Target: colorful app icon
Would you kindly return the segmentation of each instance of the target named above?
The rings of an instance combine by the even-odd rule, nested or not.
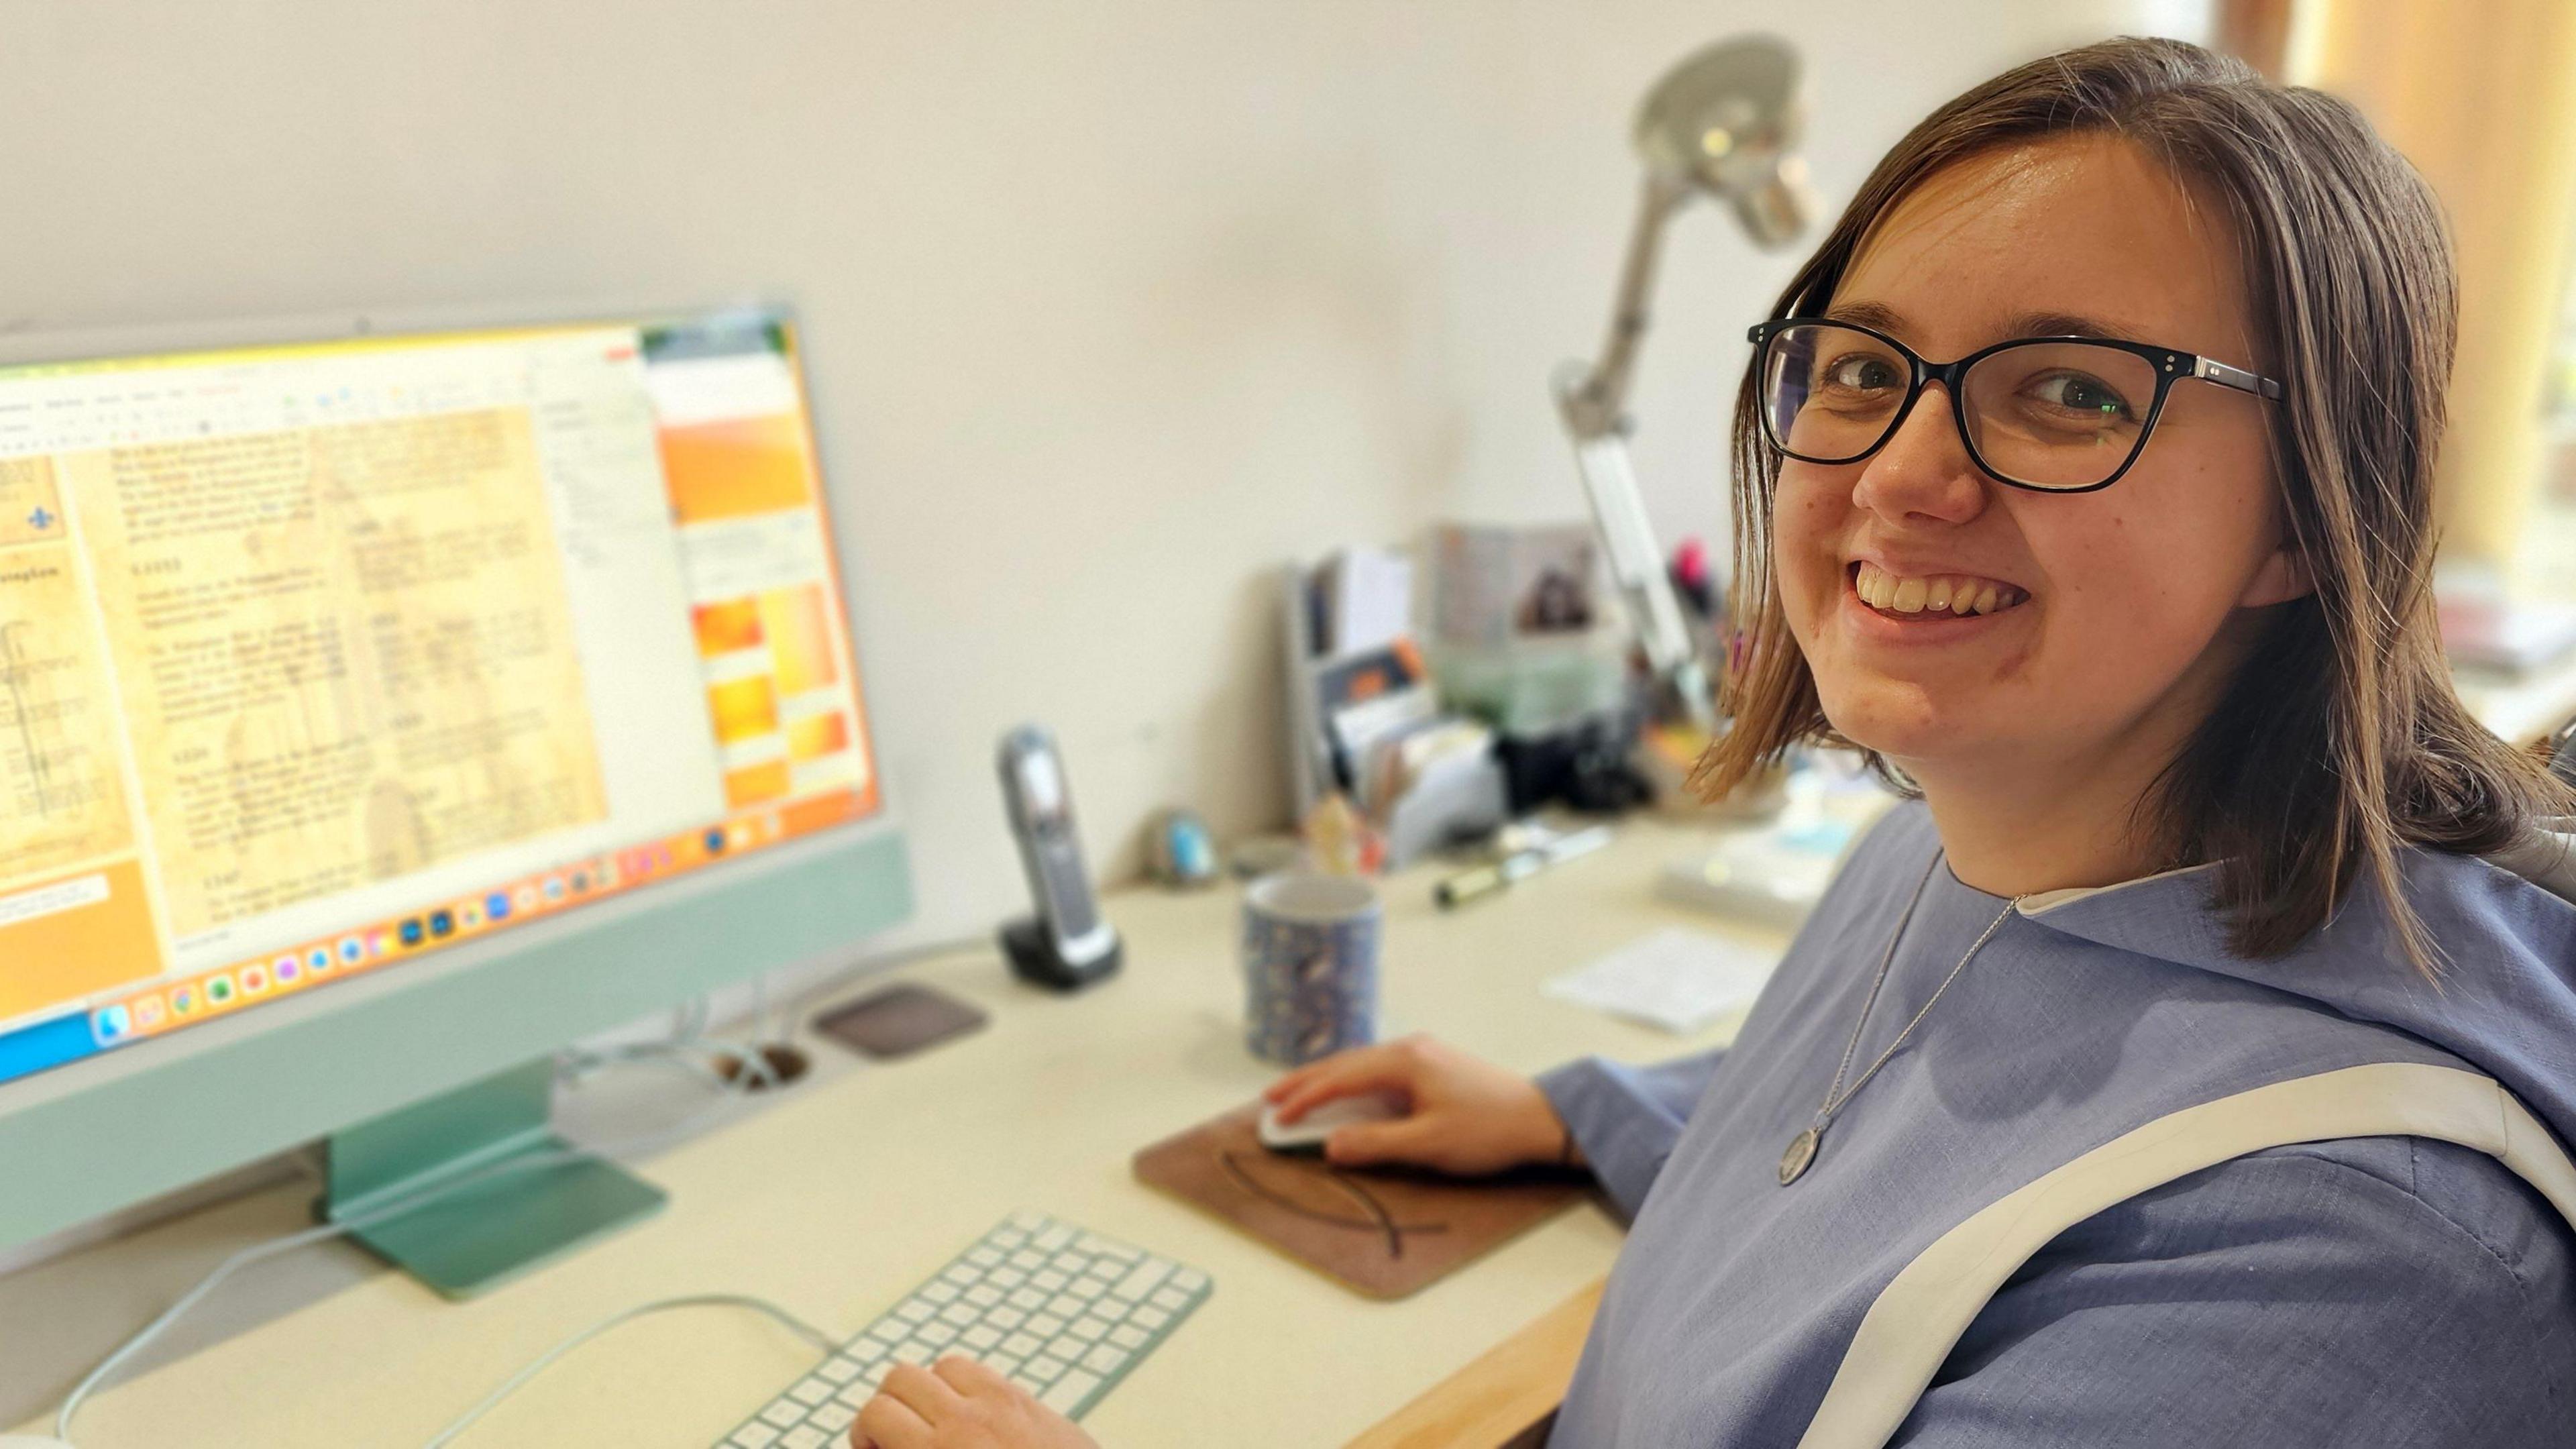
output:
[[[169,994],[170,1009],[174,1017],[186,1017],[194,1014],[198,1004],[196,988],[189,985],[180,985],[172,989]]]
[[[367,950],[369,955],[380,957],[392,949],[394,938],[388,930],[378,929],[370,932],[367,941]]]
[[[703,844],[708,854],[721,854],[727,847],[727,833],[722,827],[709,828],[703,835]]]
[[[105,1007],[93,1014],[94,1037],[101,1043],[113,1042],[130,1034],[131,1025],[127,1009],[122,1003]]]
[[[278,957],[271,965],[271,971],[275,983],[281,986],[291,985],[301,977],[302,969],[298,958],[292,955]]]
[[[406,947],[416,947],[423,943],[425,936],[424,925],[420,918],[408,918],[401,922],[398,927],[400,943]]]
[[[165,1005],[162,997],[156,993],[142,997],[132,1003],[133,1023],[138,1030],[146,1030],[158,1026],[164,1019]]]
[[[338,943],[338,956],[341,964],[352,965],[362,963],[367,953],[367,943],[355,934],[342,938]]]
[[[612,888],[619,882],[619,866],[614,860],[603,860],[596,867],[595,875],[599,889],[606,890]]]
[[[560,901],[566,896],[566,888],[564,880],[561,876],[550,876],[543,882],[543,892],[548,901]]]
[[[328,946],[314,946],[306,952],[305,963],[308,973],[313,974],[327,973],[333,968],[335,961],[333,949]]]
[[[480,903],[467,901],[457,909],[459,923],[462,928],[470,930],[481,926],[485,921]]]
[[[455,929],[454,917],[449,910],[441,909],[432,912],[428,918],[429,932],[432,938],[443,938],[453,934]]]
[[[575,870],[570,877],[570,890],[575,894],[584,894],[590,889],[590,876],[587,870]]]
[[[240,990],[245,997],[265,994],[271,984],[267,967],[257,964],[241,967],[239,974]]]
[[[488,895],[484,903],[484,911],[489,920],[498,922],[507,920],[512,910],[511,900],[506,892],[496,891]]]
[[[235,994],[235,985],[229,974],[219,973],[206,980],[206,998],[209,1005],[221,1005],[230,1002]]]
[[[522,912],[536,911],[540,904],[540,893],[537,887],[532,884],[519,886],[515,895],[515,907]]]

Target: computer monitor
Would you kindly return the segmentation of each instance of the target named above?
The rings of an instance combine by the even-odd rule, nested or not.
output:
[[[754,309],[417,332],[358,318],[329,338],[142,353],[20,343],[0,355],[0,1164],[0,1245],[15,1244],[299,1142],[334,1133],[331,1196],[344,1207],[434,1180],[456,1162],[541,1139],[549,1050],[720,985],[817,955],[902,919],[911,901],[901,841],[885,817],[793,327],[783,311]],[[479,1205],[507,1213],[506,1192],[556,1192],[537,1213],[630,1220],[659,1194],[620,1177],[542,1172]],[[566,1245],[537,1230],[514,1257],[439,1286],[469,1291]]]

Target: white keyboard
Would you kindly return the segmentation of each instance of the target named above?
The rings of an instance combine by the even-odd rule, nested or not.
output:
[[[858,1411],[896,1363],[926,1363],[952,1353],[978,1359],[1068,1417],[1079,1419],[1209,1297],[1213,1286],[1207,1274],[1045,1216],[1025,1213],[1007,1219],[721,1442],[716,1449],[816,1449],[845,1442]]]

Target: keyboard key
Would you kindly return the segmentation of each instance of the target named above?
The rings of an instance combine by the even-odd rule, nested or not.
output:
[[[977,1311],[975,1305],[961,1301],[949,1305],[940,1315],[941,1321],[956,1326],[961,1326],[979,1321],[982,1315]]]
[[[1077,1361],[1089,1348],[1089,1342],[1066,1335],[1057,1338],[1048,1345],[1048,1351],[1052,1356],[1070,1362]]]
[[[822,1365],[816,1371],[818,1375],[834,1384],[845,1384],[858,1375],[862,1364],[848,1357],[835,1357]]]
[[[1129,1356],[1125,1351],[1105,1345],[1099,1345],[1082,1359],[1083,1368],[1105,1375],[1112,1373],[1125,1364]]]
[[[1039,1398],[1042,1403],[1063,1413],[1071,1414],[1101,1381],[1093,1374],[1079,1370],[1074,1370],[1055,1380]]]
[[[1063,1372],[1065,1365],[1058,1359],[1043,1354],[1024,1364],[1024,1372],[1041,1382],[1050,1382]]]
[[[820,1404],[830,1397],[836,1385],[818,1376],[801,1382],[790,1389],[788,1396],[808,1406]]]
[[[1060,1293],[1066,1288],[1071,1280],[1064,1274],[1050,1270],[1035,1273],[1030,1280],[1031,1286],[1049,1295]]]
[[[1094,1278],[1086,1278],[1073,1284],[1067,1291],[1070,1295],[1080,1299],[1088,1300],[1101,1296],[1106,1286],[1101,1280]]]
[[[1021,1365],[1021,1359],[1005,1354],[997,1354],[986,1357],[982,1362],[996,1373],[1008,1377],[1014,1377]]]
[[[1035,1271],[1044,1267],[1046,1260],[1044,1255],[1032,1249],[1023,1249],[1012,1254],[1009,1260],[1014,1268],[1025,1271]]]
[[[1107,1325],[1097,1318],[1085,1315],[1072,1323],[1067,1331],[1070,1335],[1088,1341],[1097,1341],[1107,1332]]]
[[[1026,1314],[1015,1308],[1002,1307],[990,1310],[985,1316],[985,1321],[1001,1329],[1008,1331],[1018,1328],[1027,1318]]]
[[[917,1335],[921,1342],[937,1347],[945,1346],[957,1337],[957,1329],[946,1323],[932,1323],[921,1328]]]
[[[1166,1287],[1156,1291],[1149,1300],[1156,1306],[1175,1312],[1189,1303],[1188,1295],[1176,1287]]]
[[[904,1363],[920,1364],[931,1358],[931,1348],[919,1340],[911,1340],[897,1346],[893,1351],[894,1360]]]
[[[1109,1341],[1122,1348],[1133,1349],[1141,1347],[1149,1341],[1149,1335],[1135,1326],[1122,1324],[1112,1329],[1108,1335]]]
[[[1003,1341],[1002,1333],[990,1325],[980,1323],[964,1330],[959,1340],[968,1347],[978,1351],[989,1350]]]
[[[829,1435],[820,1428],[811,1424],[807,1424],[787,1432],[779,1442],[779,1449],[819,1449],[828,1442]]]
[[[1026,1331],[1044,1338],[1051,1338],[1062,1332],[1066,1321],[1051,1314],[1039,1314],[1027,1320]]]
[[[1136,1305],[1129,1300],[1113,1297],[1106,1297],[1093,1301],[1089,1311],[1095,1316],[1114,1321],[1125,1319],[1134,1311]]]
[[[783,1399],[772,1404],[762,1412],[760,1417],[781,1428],[791,1427],[802,1421],[804,1414],[804,1406],[792,1400]]]
[[[1054,1222],[1033,1237],[1033,1245],[1041,1251],[1051,1254],[1064,1247],[1074,1237],[1074,1231],[1070,1226]]]
[[[726,1442],[730,1449],[766,1449],[777,1440],[778,1430],[766,1424],[754,1423],[739,1430]]]
[[[980,1283],[965,1291],[965,1300],[979,1308],[988,1309],[1003,1301],[1003,1293],[989,1283]]]
[[[809,1421],[828,1432],[837,1432],[848,1427],[856,1418],[855,1408],[839,1403],[831,1403],[818,1408]]]
[[[949,1267],[940,1275],[948,1282],[962,1287],[970,1285],[978,1281],[980,1276],[970,1267],[961,1264]]]
[[[1019,1269],[1006,1267],[994,1270],[987,1277],[987,1283],[998,1289],[1006,1291],[1020,1286],[1027,1281],[1027,1275]]]
[[[989,1270],[1002,1261],[1002,1255],[990,1246],[984,1246],[969,1251],[965,1256],[967,1262],[978,1268]]]
[[[1149,1331],[1161,1328],[1169,1319],[1169,1314],[1161,1309],[1150,1307],[1141,1307],[1134,1312],[1131,1319],[1133,1323]]]
[[[1051,1315],[1068,1320],[1081,1315],[1086,1311],[1085,1301],[1068,1294],[1060,1294],[1047,1304],[1047,1312]]]
[[[869,1337],[855,1341],[845,1351],[862,1366],[883,1357],[889,1343],[874,1337]]]
[[[914,1323],[924,1322],[935,1316],[937,1310],[936,1305],[919,1297],[913,1297],[898,1307],[895,1311],[897,1315]]]
[[[1208,1282],[1205,1274],[1195,1269],[1184,1269],[1173,1276],[1173,1284],[1187,1293],[1194,1293]]]
[[[1142,1299],[1163,1281],[1175,1266],[1167,1260],[1159,1258],[1149,1258],[1133,1268],[1116,1288],[1117,1295],[1129,1299]]]

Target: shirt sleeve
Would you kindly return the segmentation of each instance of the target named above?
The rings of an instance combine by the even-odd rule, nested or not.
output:
[[[1633,1218],[1674,1147],[1690,1111],[1702,1093],[1723,1054],[1722,1049],[1640,1068],[1591,1056],[1548,1070],[1536,1082],[1566,1126],[1602,1185],[1626,1217]]]
[[[2398,1138],[2366,1140],[2397,1155],[2386,1174],[2329,1155],[2347,1142],[2271,1150],[2192,1175],[2078,1225],[2025,1265],[1974,1321],[1890,1444],[1913,1449],[2150,1449],[2253,1443],[2272,1449],[2535,1449],[2566,1445],[2576,1402],[2576,1283],[2568,1224],[2499,1163],[2450,1144]],[[2417,1194],[2416,1172],[2446,1173],[2444,1190]],[[2485,1174],[2457,1193],[2461,1173]]]

